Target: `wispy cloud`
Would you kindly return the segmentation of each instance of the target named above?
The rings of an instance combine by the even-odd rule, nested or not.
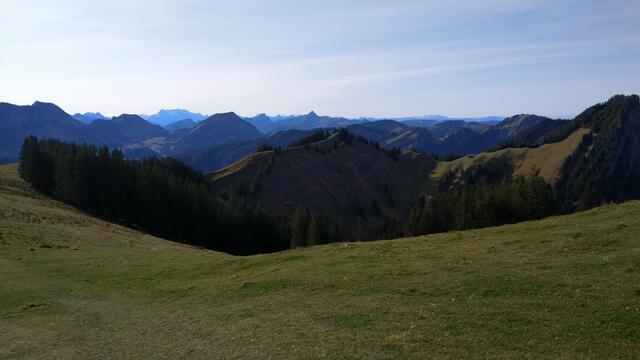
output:
[[[311,1],[287,0],[268,2],[259,0],[213,1],[192,0],[87,2],[79,0],[4,0],[0,6],[0,100],[27,103],[39,98],[69,105],[70,111],[151,112],[166,106],[187,106],[206,113],[232,109],[247,114],[260,111],[297,112],[318,106],[334,114],[375,115],[441,111],[461,114],[460,103],[464,103],[465,111],[503,113],[534,98],[542,105],[529,111],[571,112],[565,99],[572,84],[583,84],[582,95],[590,100],[611,92],[640,91],[636,68],[640,58],[639,3],[635,0],[567,0],[529,0],[445,1],[397,0]]]

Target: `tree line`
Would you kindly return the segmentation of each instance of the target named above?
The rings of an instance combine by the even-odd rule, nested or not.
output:
[[[405,219],[389,219],[379,234],[372,237],[366,237],[362,234],[345,232],[339,223],[330,223],[321,211],[316,213],[300,207],[294,212],[288,227],[291,247],[301,247],[341,241],[380,239],[388,239],[486,227],[515,223],[524,221],[541,219],[559,213],[559,208],[552,187],[536,173],[527,176],[503,177],[498,182],[490,182],[483,178],[476,182],[470,174],[463,175],[464,182],[450,184],[436,195],[418,199]],[[379,208],[379,204],[374,199],[371,206],[373,213]]]
[[[277,251],[288,248],[289,244],[286,221],[276,218],[260,207],[250,205],[238,199],[224,200],[213,196],[210,192],[205,177],[198,171],[177,160],[169,158],[150,158],[143,160],[125,160],[122,151],[88,145],[79,145],[52,140],[39,140],[34,137],[25,138],[21,149],[19,169],[20,176],[32,185],[35,189],[90,213],[143,229],[151,234],[193,245],[240,255]]]
[[[289,224],[290,244],[292,248],[346,241],[347,237],[339,223],[330,223],[322,211],[316,212],[310,212],[307,208],[298,207],[294,213]]]

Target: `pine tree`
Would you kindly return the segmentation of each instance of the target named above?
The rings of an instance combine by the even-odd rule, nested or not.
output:
[[[309,245],[316,245],[329,243],[329,230],[326,219],[321,212],[318,212],[313,214],[310,218],[308,227],[307,240]]]
[[[355,240],[360,241],[365,241],[367,238],[367,236],[364,224],[364,220],[360,218],[357,221],[357,228],[355,238]]]
[[[345,235],[344,235],[342,227],[339,221],[335,223],[334,223],[332,227],[331,226],[330,237],[330,242],[340,242],[345,241]]]
[[[579,199],[578,204],[577,210],[579,211],[583,211],[591,209],[593,206],[593,189],[590,183],[589,185],[585,186]]]
[[[30,183],[36,189],[43,192],[50,192],[52,184],[52,166],[50,165],[48,160],[41,150],[39,141],[33,136],[28,136],[23,142],[20,152],[20,161],[18,169],[21,178]]]
[[[310,219],[310,215],[307,209],[302,208],[298,207],[295,212],[290,222],[290,233],[291,231],[290,239],[291,247],[294,248],[299,247],[303,247],[308,245],[307,235],[309,226]]]

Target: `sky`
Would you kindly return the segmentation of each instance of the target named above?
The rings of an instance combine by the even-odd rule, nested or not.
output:
[[[0,101],[26,105],[38,100],[56,103],[69,113],[95,111],[113,115],[123,113],[153,113],[162,108],[183,108],[208,114],[235,110],[240,115],[269,114],[301,114],[314,110],[321,115],[391,117],[433,114],[456,116],[478,116],[532,113],[554,117],[573,117],[585,108],[617,94],[640,93],[640,0],[529,0],[439,1],[417,0],[372,1],[243,0],[223,1],[185,0],[102,1],[70,0],[0,0]]]

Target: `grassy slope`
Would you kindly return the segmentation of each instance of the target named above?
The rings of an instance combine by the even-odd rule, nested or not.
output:
[[[472,156],[463,157],[450,162],[439,162],[432,176],[437,179],[441,178],[447,171],[456,171],[465,170],[472,166],[480,165],[491,160],[500,159],[507,160],[513,167],[514,171],[514,175],[528,175],[534,168],[540,170],[540,175],[548,182],[553,183],[558,179],[561,168],[567,157],[575,151],[582,139],[590,130],[588,129],[578,129],[565,140],[555,143],[545,144],[536,148],[509,148],[496,151],[483,153]]]
[[[400,240],[331,245],[242,258],[177,245],[98,220],[31,192],[17,177],[15,165],[0,167],[0,331],[0,358],[27,357],[47,358],[132,357],[157,358],[306,358],[336,357],[415,358],[435,357],[472,358],[635,358],[640,350],[640,202],[633,202],[573,215],[503,227]]]

